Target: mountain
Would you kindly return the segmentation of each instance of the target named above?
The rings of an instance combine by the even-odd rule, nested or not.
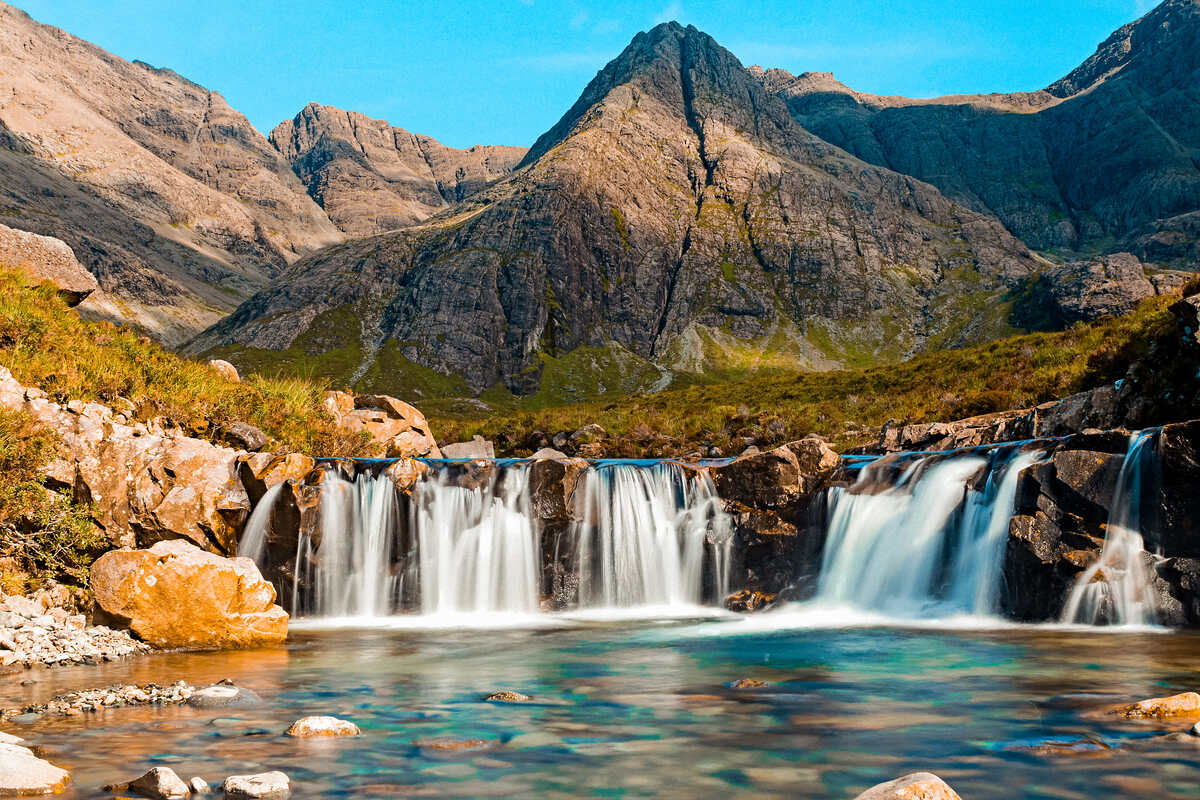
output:
[[[901,358],[920,351],[983,340],[1007,332],[1005,295],[1041,265],[996,219],[951,201],[930,184],[865,162],[811,134],[793,119],[786,104],[714,40],[694,28],[669,23],[637,36],[625,51],[600,72],[565,116],[535,143],[512,174],[412,228],[340,244],[302,260],[190,345],[193,350],[219,352],[244,365],[292,362],[372,388],[406,394],[449,387],[530,394],[550,382],[564,393],[627,389],[670,380],[672,371],[776,364],[824,367]]]
[[[0,211],[6,225],[63,239],[122,307],[126,317],[170,341],[182,341],[226,314],[238,302],[264,286],[285,264],[342,238],[270,143],[220,97],[172,72],[121,59],[55,28],[38,24],[21,11],[0,2]]]
[[[1081,67],[1044,90],[1025,94],[957,96],[926,100],[875,96],[856,92],[822,72],[793,76],[781,70],[754,70],[763,86],[786,101],[793,118],[809,131],[869,162],[911,175],[936,185],[950,198],[980,212],[993,214],[1033,248],[1105,254],[1129,249],[1145,260],[1193,267],[1200,252],[1200,0],[1168,0],[1143,17],[1115,31]]]
[[[312,103],[292,120],[279,124],[270,135],[270,141],[290,164],[310,194],[342,232],[352,236],[363,236],[392,230],[421,222],[450,204],[460,202],[492,181],[510,173],[526,152],[526,147],[478,146],[463,150],[446,147],[431,137],[415,134],[361,114]]]

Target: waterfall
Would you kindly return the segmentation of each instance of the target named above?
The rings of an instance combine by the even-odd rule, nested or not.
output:
[[[417,485],[413,510],[413,526],[417,533],[421,611],[426,614],[476,612],[529,613],[537,612],[540,577],[540,531],[530,506],[528,467],[521,465],[497,467],[497,475],[485,486],[473,489],[455,485],[445,473],[435,473]]]
[[[1140,506],[1145,455],[1154,439],[1156,431],[1143,431],[1132,435],[1116,481],[1104,543],[1099,557],[1075,582],[1065,604],[1062,620],[1066,623],[1132,625],[1153,625],[1156,621],[1156,605],[1151,585],[1143,538],[1140,531]]]
[[[261,564],[265,555],[267,535],[276,500],[286,485],[281,482],[268,489],[256,504],[239,541],[237,551],[238,557],[247,557]]]
[[[579,606],[584,607],[610,607],[696,605],[703,601],[705,584],[705,557],[707,549],[712,595],[723,599],[728,592],[732,527],[707,473],[690,471],[674,462],[662,462],[647,466],[623,463],[601,464],[587,470],[577,491],[581,519],[574,525],[579,581]]]
[[[306,537],[299,538],[293,597],[294,615],[298,609],[299,584],[304,578],[311,591],[310,606],[315,615],[331,617],[373,617],[390,614],[398,605],[399,578],[393,567],[398,521],[400,517],[398,499],[394,484],[385,474],[359,473],[351,483],[332,469],[327,471],[321,489],[321,537],[317,547]]]
[[[1003,554],[1020,472],[1044,456],[1040,453],[1010,450],[995,450],[991,461],[975,454],[921,457],[909,464],[895,484],[876,492],[886,461],[865,466],[853,488],[830,490],[831,515],[816,599],[823,603],[912,616],[934,613],[991,614],[997,610]],[[971,488],[984,470],[987,474],[981,489]]]

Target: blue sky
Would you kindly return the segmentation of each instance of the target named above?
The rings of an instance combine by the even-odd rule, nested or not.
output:
[[[736,54],[743,63],[782,67],[792,72],[829,71],[854,88],[872,93],[929,96],[948,93],[1029,90],[1045,87],[1084,60],[1109,33],[1154,6],[1149,0],[763,0],[741,3],[706,0],[659,0],[647,4],[622,0],[495,0],[491,2],[360,0],[352,4],[330,0],[211,0],[199,3],[141,0],[14,0],[40,22],[60,26],[123,57],[170,68],[222,94],[264,132],[312,101],[356,110],[462,148],[476,143],[529,144],[557,120],[601,67],[620,52],[634,34],[668,18],[695,25]]]

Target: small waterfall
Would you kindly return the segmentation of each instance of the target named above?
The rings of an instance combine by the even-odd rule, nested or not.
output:
[[[387,615],[398,606],[399,576],[392,566],[400,514],[396,488],[385,474],[360,473],[352,482],[340,477],[336,470],[328,470],[321,488],[321,539],[316,549],[306,536],[299,539],[293,596],[294,614],[298,611],[299,583],[303,580],[311,589],[310,607],[314,615],[330,617],[371,617]],[[305,575],[303,565],[311,565]]]
[[[1021,471],[1044,456],[1039,453],[1016,453],[1013,449],[995,451],[991,461],[975,454],[921,457],[908,465],[894,485],[873,494],[869,491],[881,482],[881,462],[864,467],[854,488],[831,490],[831,516],[816,600],[825,603],[906,615],[937,613],[989,614],[996,612],[1004,547]],[[984,469],[989,472],[981,490],[970,487]]]
[[[241,557],[247,557],[258,563],[262,563],[266,550],[266,540],[276,500],[286,485],[281,482],[268,489],[260,499],[247,522],[238,544],[237,555]]]
[[[579,606],[584,607],[626,607],[648,605],[698,605],[704,597],[706,549],[713,597],[723,598],[728,592],[732,528],[710,478],[703,472],[690,472],[677,463],[663,462],[648,466],[619,463],[598,465],[585,473],[577,490],[580,520],[574,527],[579,575]]]
[[[1069,594],[1062,617],[1063,622],[1080,624],[1151,625],[1156,624],[1156,605],[1146,562],[1146,551],[1140,529],[1140,506],[1145,457],[1157,431],[1142,431],[1131,436],[1129,445],[1116,482],[1105,539],[1100,556],[1095,563],[1080,575]]]
[[[530,506],[528,469],[520,464],[497,469],[497,475],[483,488],[468,488],[456,485],[444,473],[435,473],[417,485],[412,520],[417,533],[421,611],[426,614],[476,612],[531,613],[538,611],[538,592],[540,580],[540,531]]]

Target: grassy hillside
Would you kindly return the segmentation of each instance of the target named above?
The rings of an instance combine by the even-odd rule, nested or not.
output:
[[[73,399],[93,400],[118,406],[133,405],[135,417],[145,420],[158,418],[198,437],[216,438],[221,427],[237,420],[258,426],[274,440],[271,446],[325,455],[365,454],[363,439],[342,433],[320,406],[324,383],[300,378],[247,375],[242,383],[230,382],[203,363],[182,358],[133,331],[104,323],[87,322],[66,307],[52,287],[27,288],[24,275],[0,269],[0,361],[22,384],[39,387],[60,403]]]
[[[573,431],[594,421],[618,439],[613,455],[676,454],[711,445],[736,455],[751,439],[761,445],[789,441],[811,432],[826,435],[842,449],[874,440],[880,426],[892,418],[911,422],[956,419],[994,411],[1031,406],[1121,378],[1131,362],[1144,357],[1157,339],[1171,335],[1174,323],[1165,308],[1177,297],[1155,297],[1129,315],[1073,327],[1067,331],[1014,336],[979,346],[925,355],[900,364],[830,372],[775,372],[714,384],[696,385],[657,393],[550,408],[517,410],[502,413],[437,415],[431,421],[442,440],[453,441],[479,434],[495,440],[501,453],[523,455],[541,443],[537,432]]]

